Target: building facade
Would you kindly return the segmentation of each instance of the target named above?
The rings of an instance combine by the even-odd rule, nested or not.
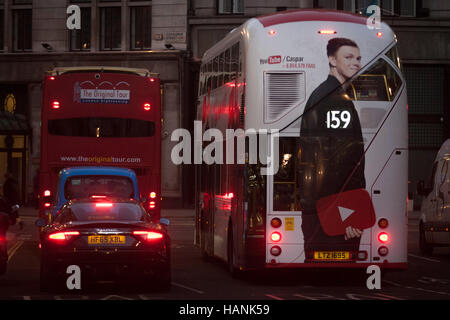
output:
[[[420,180],[429,181],[431,176],[432,163],[441,144],[450,137],[450,76],[450,1],[430,0],[280,0],[276,1],[256,0],[194,0],[190,2],[189,11],[190,45],[194,58],[200,59],[203,53],[227,33],[247,20],[255,16],[287,10],[303,8],[319,8],[343,10],[363,14],[368,6],[374,4],[379,5],[381,9],[381,20],[389,24],[397,35],[399,42],[398,47],[408,88],[409,136],[409,198],[416,200],[414,206],[418,209],[421,197],[417,195],[416,186]]]
[[[450,90],[446,90],[450,83],[450,1],[428,0],[160,0],[0,0],[0,184],[6,171],[11,171],[18,181],[23,204],[32,199],[35,172],[39,169],[40,137],[41,84],[44,72],[55,67],[99,65],[146,68],[153,72],[159,73],[162,81],[164,126],[163,131],[163,206],[191,206],[194,198],[192,185],[193,171],[189,165],[177,166],[170,161],[171,150],[175,143],[170,141],[170,135],[175,128],[192,129],[194,117],[199,64],[204,52],[234,28],[255,16],[300,8],[323,8],[362,12],[371,4],[379,4],[382,10],[382,20],[391,25],[399,38],[399,49],[408,86],[410,159],[409,166],[410,198],[414,197],[418,180],[429,180],[433,158],[442,142],[450,136]],[[71,14],[66,11],[70,5],[80,6],[81,30],[68,30],[66,23]]]
[[[182,199],[182,167],[173,165],[170,159],[172,145],[169,134],[173,129],[182,127],[185,110],[186,92],[191,91],[184,86],[190,82],[186,80],[187,52],[187,0],[156,0],[150,1],[124,0],[0,0],[0,113],[0,182],[3,183],[3,175],[9,169],[19,182],[20,196],[22,203],[31,203],[35,186],[34,177],[39,167],[40,151],[40,121],[42,89],[41,84],[45,72],[56,67],[100,65],[139,68],[145,68],[160,75],[163,93],[164,138],[163,143],[162,177],[163,204],[172,203],[179,206]],[[73,12],[67,9],[72,5],[80,7],[81,21],[81,30],[68,30],[67,21]]]

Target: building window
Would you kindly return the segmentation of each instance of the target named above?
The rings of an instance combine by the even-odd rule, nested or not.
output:
[[[151,19],[152,15],[151,6],[145,7],[131,7],[131,49],[136,50],[151,49],[151,27],[152,23]]]
[[[31,36],[32,32],[32,9],[21,9],[19,10],[13,10],[13,45],[14,51],[31,51],[32,47],[32,40]]]
[[[221,14],[240,14],[244,13],[244,0],[218,0],[218,13]]]
[[[343,10],[351,12],[358,12],[362,13],[366,11],[367,7],[371,5],[376,5],[380,6],[382,15],[393,16],[416,16],[416,0],[314,0],[313,4],[315,9],[316,8],[335,9],[339,10]]]
[[[32,4],[32,0],[14,0],[13,3],[15,5]]]
[[[121,50],[121,7],[107,7],[105,8],[101,8],[100,34],[101,50]]]
[[[90,50],[91,44],[91,9],[82,7],[81,10],[81,29],[77,30],[70,30],[70,51],[86,50]]]

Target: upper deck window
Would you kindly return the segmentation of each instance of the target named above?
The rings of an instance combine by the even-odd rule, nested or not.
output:
[[[383,59],[380,59],[375,63],[365,72],[352,81],[348,88],[347,93],[352,100],[369,101],[392,101],[399,91],[402,84],[402,80],[395,70]]]
[[[95,137],[99,138],[110,137],[150,137],[154,135],[155,131],[155,124],[151,121],[133,119],[111,118],[71,118],[67,119],[54,119],[48,121],[48,132],[52,135],[80,137]]]
[[[99,196],[106,196],[122,198],[128,198],[133,197],[134,192],[133,185],[129,177],[121,176],[92,175],[82,175],[74,176],[68,178],[64,186],[64,195],[67,200],[88,198],[94,195]]]

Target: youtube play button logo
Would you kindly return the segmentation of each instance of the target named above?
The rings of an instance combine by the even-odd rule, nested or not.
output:
[[[356,189],[329,196],[318,200],[316,206],[319,218],[322,228],[327,235],[332,236],[341,235],[345,234],[345,229],[349,226],[362,230],[372,227],[375,223],[375,211],[369,193],[364,189]]]

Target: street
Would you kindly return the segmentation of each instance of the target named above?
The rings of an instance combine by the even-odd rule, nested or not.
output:
[[[8,245],[10,258],[7,273],[0,277],[0,299],[31,300],[55,299],[60,300],[80,299],[123,300],[206,300],[210,299],[257,300],[269,299],[282,300],[371,300],[450,299],[450,248],[437,248],[431,257],[421,257],[418,247],[418,212],[411,212],[409,217],[408,270],[383,274],[381,290],[369,290],[366,286],[367,275],[360,273],[331,270],[275,270],[246,274],[243,279],[233,279],[228,272],[224,263],[214,259],[204,259],[198,248],[193,245],[194,225],[193,218],[194,210],[163,210],[162,216],[170,219],[169,232],[172,238],[172,289],[168,292],[158,292],[132,285],[121,287],[113,283],[98,283],[82,291],[73,290],[54,294],[40,293],[39,288],[39,252],[37,238],[37,229],[34,225],[37,213],[34,209],[21,208],[21,216],[24,226],[21,231],[17,224],[9,229],[8,236]]]

